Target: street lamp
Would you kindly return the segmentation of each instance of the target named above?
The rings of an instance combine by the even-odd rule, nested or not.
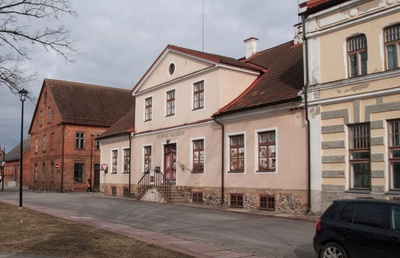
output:
[[[90,192],[92,192],[92,171],[93,155],[93,144],[94,134],[91,134],[90,136],[91,140],[90,149]]]
[[[20,189],[19,207],[22,208],[22,197],[23,177],[23,127],[24,107],[24,103],[27,97],[28,93],[28,91],[24,89],[23,89],[18,92],[19,93],[19,97],[22,104],[21,115],[21,129],[20,148]]]

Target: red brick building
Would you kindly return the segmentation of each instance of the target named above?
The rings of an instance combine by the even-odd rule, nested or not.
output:
[[[41,90],[29,130],[31,144],[29,170],[25,176],[28,186],[33,189],[65,191],[86,191],[89,179],[94,190],[99,189],[100,179],[99,146],[95,138],[105,131],[127,113],[135,104],[130,90],[49,79],[45,79]]]
[[[5,157],[4,172],[3,170],[4,176],[2,176],[4,181],[4,186],[8,187],[19,186],[20,180],[20,152],[21,144],[19,144],[8,152],[6,154],[2,153]],[[27,185],[27,182],[29,182],[29,178],[24,177],[29,169],[30,147],[30,139],[25,139],[23,142],[23,185]],[[2,157],[0,157],[0,160],[2,160]]]

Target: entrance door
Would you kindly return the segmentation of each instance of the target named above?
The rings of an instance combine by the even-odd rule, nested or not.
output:
[[[97,192],[100,190],[100,164],[94,164],[94,188],[93,190]]]
[[[168,144],[164,145],[164,173],[167,180],[171,182],[175,182],[176,180],[176,144]]]

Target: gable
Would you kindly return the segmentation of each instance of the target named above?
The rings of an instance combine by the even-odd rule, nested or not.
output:
[[[155,86],[175,80],[208,68],[215,66],[215,64],[209,61],[184,54],[177,52],[173,50],[167,50],[155,64],[148,71],[136,92],[142,92],[150,89]]]

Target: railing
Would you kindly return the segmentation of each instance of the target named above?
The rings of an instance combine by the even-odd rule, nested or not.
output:
[[[169,200],[171,200],[171,183],[166,179],[164,175],[159,169],[152,170],[154,171],[147,170],[139,181],[138,184],[138,195],[139,199],[148,189],[155,187],[160,190],[164,196],[165,197]]]

